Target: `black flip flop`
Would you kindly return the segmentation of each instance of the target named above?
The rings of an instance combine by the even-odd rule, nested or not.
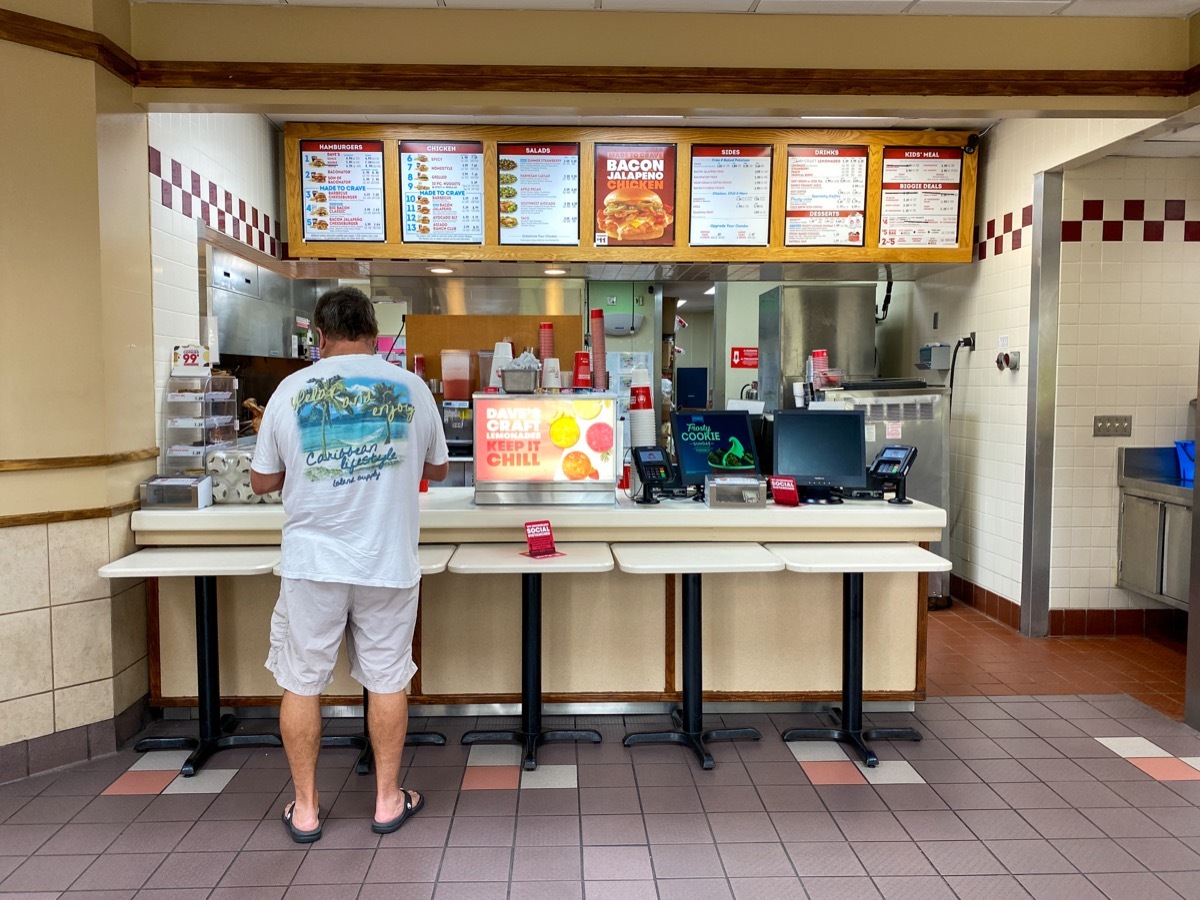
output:
[[[372,821],[372,831],[378,834],[390,834],[397,830],[411,817],[421,810],[425,804],[425,797],[417,791],[418,798],[416,804],[412,802],[411,792],[404,790],[405,803],[403,811],[395,819],[385,822]]]
[[[295,805],[294,801],[284,808],[282,815],[282,820],[294,842],[302,844],[313,843],[319,840],[322,836],[323,825],[319,823],[317,828],[312,830],[302,830],[296,827],[292,821]]]

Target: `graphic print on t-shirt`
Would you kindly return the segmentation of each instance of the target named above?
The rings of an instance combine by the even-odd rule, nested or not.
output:
[[[382,470],[403,461],[408,428],[414,414],[414,405],[408,389],[399,382],[337,375],[327,378],[311,378],[292,400],[300,432],[301,448],[305,455],[305,477],[312,482],[332,480],[334,486],[378,479]]]

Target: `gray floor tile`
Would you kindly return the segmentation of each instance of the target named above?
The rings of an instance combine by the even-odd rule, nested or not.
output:
[[[684,813],[682,814],[647,814],[643,817],[650,844],[680,844],[705,843],[714,841],[708,817],[701,813]]]
[[[702,812],[703,808],[697,789],[689,785],[681,786],[642,786],[638,788],[642,811],[647,814],[654,813],[671,813]]]
[[[795,875],[795,871],[782,844],[778,843],[740,843],[717,845],[721,860],[728,878],[755,877],[786,877]]]
[[[1175,837],[1164,838],[1125,838],[1120,843],[1130,855],[1149,870],[1158,872],[1191,870],[1200,873],[1200,855]]]
[[[868,874],[874,877],[885,875],[933,875],[938,873],[914,841],[851,842],[851,846]]]
[[[881,796],[872,786],[865,784],[853,785],[822,785],[814,787],[825,808],[834,811],[859,812],[876,811],[883,811],[887,808]]]
[[[921,784],[880,784],[873,787],[887,809],[894,811],[905,810],[943,810],[948,808],[946,803],[932,786]]]
[[[647,844],[647,836],[642,814],[619,814],[617,815],[585,815],[581,817],[582,833],[582,843],[586,846]]]
[[[513,845],[515,832],[516,816],[454,816],[447,843],[448,847],[509,847]]]
[[[1111,900],[1120,900],[1120,898],[1137,898],[1137,900],[1177,900],[1179,895],[1161,879],[1151,873],[1136,874],[1099,874],[1087,876]]]
[[[110,825],[102,824],[68,824],[63,826],[48,840],[38,848],[37,853],[41,855],[74,855],[101,854],[117,839],[119,832]],[[158,848],[163,852],[172,848]],[[155,852],[149,849],[144,852]]]
[[[771,815],[765,812],[754,812],[709,813],[708,818],[715,839],[718,844],[748,842],[776,842],[780,840],[772,821]]]
[[[648,880],[588,880],[584,882],[585,900],[657,900],[658,896],[655,882]]]
[[[516,848],[513,854],[512,877],[513,881],[566,881],[578,883],[582,876],[582,853],[576,848],[565,850],[559,847],[541,846],[523,846]]]
[[[1017,875],[1026,874],[1053,874],[1072,873],[1076,871],[1069,861],[1062,856],[1048,840],[994,840],[987,843],[989,849],[1010,873]]]
[[[806,841],[788,842],[784,844],[785,848],[797,874],[801,876],[841,876],[865,874],[866,870],[848,842],[839,841]]]
[[[513,880],[510,886],[509,900],[583,900],[583,885],[581,881],[561,881],[523,882]]]
[[[872,880],[864,877],[843,877],[839,878],[817,877],[806,877],[801,879],[802,885],[810,900],[873,900],[882,896],[876,888]],[[788,894],[789,899],[800,895]]]
[[[886,900],[955,900],[956,896],[946,882],[939,876],[884,876],[874,878],[875,886]]]
[[[667,879],[724,878],[725,874],[716,846],[710,842],[702,844],[659,844],[650,846],[651,859],[656,879]]]
[[[507,883],[490,882],[464,883],[455,883],[439,882],[435,889],[434,900],[506,900],[508,889]]]
[[[145,889],[211,888],[217,885],[237,854],[232,851],[197,852],[178,852],[169,854],[152,874],[145,885]]]
[[[510,848],[486,847],[447,847],[443,855],[441,867],[437,877],[439,882],[491,882],[508,881],[513,852]]]
[[[0,884],[0,891],[7,892],[64,891],[94,862],[97,857],[90,855],[73,855],[69,856],[33,856],[18,864]]]
[[[758,787],[759,798],[768,812],[824,810],[826,808],[816,789],[810,786],[790,785],[764,785]]]
[[[837,812],[833,814],[835,821],[848,841],[900,841],[907,840],[909,836],[894,814],[890,812]]]
[[[979,782],[975,783],[966,783],[930,785],[951,809],[958,810],[1010,809],[1010,804],[988,785]]]
[[[1145,815],[1142,811],[1130,808],[1096,808],[1081,810],[1083,814],[1105,834],[1114,838],[1148,838],[1169,836],[1169,831]]]
[[[516,846],[578,846],[581,842],[581,828],[579,816],[518,816],[515,837]]]
[[[973,834],[956,813],[949,811],[919,811],[903,810],[895,812],[896,817],[912,839],[919,842],[930,841],[965,840],[972,838]]]
[[[744,812],[761,811],[765,809],[758,793],[753,786],[716,786],[706,787],[702,786],[698,788],[701,801],[706,812],[713,813]]]
[[[728,881],[723,878],[661,879],[657,881],[659,900],[734,900]],[[518,900],[515,896],[511,900]]]
[[[1056,808],[1068,808],[1067,802],[1060,796],[1042,783],[1003,783],[993,785],[994,791],[1015,809]]]
[[[387,883],[432,882],[437,879],[439,866],[443,855],[443,848],[415,848],[381,849],[377,850],[367,874],[366,883]]]
[[[552,788],[520,792],[519,803],[517,807],[518,816],[577,815],[580,811],[580,790]],[[517,803],[517,792],[479,791],[471,791],[463,794],[512,794],[511,803]],[[459,807],[455,814],[463,814],[462,810],[464,797],[459,800]]]
[[[1103,832],[1081,812],[1073,809],[1052,809],[1037,808],[1018,810],[1021,814],[1038,832],[1041,836],[1048,839],[1065,838],[1099,838],[1104,836]]]
[[[1022,875],[1018,879],[1025,889],[1036,900],[1105,900],[1105,894],[1083,875]]]
[[[1146,871],[1146,867],[1123,849],[1119,843],[1107,838],[1098,839],[1063,839],[1051,841],[1055,848],[1081,872],[1085,874],[1097,873],[1136,872]]]
[[[989,850],[984,842],[976,840],[957,840],[953,841],[923,841],[919,847],[937,871],[943,876],[956,875],[993,875],[1006,874],[1006,870]]]
[[[156,853],[128,854],[108,853],[97,858],[71,885],[72,889],[84,891],[131,890],[139,889],[155,871],[167,854]]]
[[[642,812],[637,789],[633,787],[605,788],[581,788],[579,790],[579,811],[583,814],[638,814]]]
[[[1030,895],[1018,880],[1010,875],[980,875],[976,876],[947,876],[946,881],[960,900],[1029,900]]]
[[[653,875],[648,847],[583,847],[583,869],[585,882],[600,881],[632,881],[651,880]]]
[[[1006,755],[1002,758],[974,760],[968,762],[969,768],[983,781],[990,784],[1012,782],[1036,782],[1041,780],[1021,762]]]
[[[733,895],[738,900],[795,900],[806,895],[800,879],[795,877],[781,877],[779,878],[738,878],[729,880]],[[809,894],[807,896],[812,897],[817,895]]]

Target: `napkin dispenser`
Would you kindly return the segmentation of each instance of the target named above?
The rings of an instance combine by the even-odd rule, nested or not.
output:
[[[706,476],[704,496],[706,505],[711,508],[728,508],[732,507],[751,508],[766,508],[766,481],[760,477],[744,476],[720,476],[711,474]]]
[[[142,507],[159,507],[200,509],[213,505],[212,479],[210,475],[198,476],[175,476],[157,475],[140,484],[140,497]]]

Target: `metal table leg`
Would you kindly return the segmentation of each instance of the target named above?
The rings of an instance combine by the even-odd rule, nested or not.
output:
[[[369,773],[373,764],[373,755],[369,732],[369,691],[363,689],[363,733],[358,735],[324,735],[321,740],[321,747],[351,747],[361,751],[356,761],[355,770],[358,775],[365,775]],[[445,745],[446,741],[445,736],[437,732],[415,732],[409,731],[406,736],[405,746],[420,745]]]

